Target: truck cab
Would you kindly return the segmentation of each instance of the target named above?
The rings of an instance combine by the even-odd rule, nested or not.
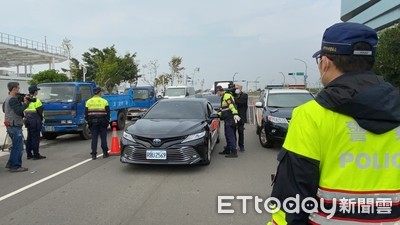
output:
[[[132,96],[133,100],[133,107],[128,109],[127,118],[129,120],[140,118],[144,113],[146,113],[149,108],[157,101],[157,97],[155,92],[155,88],[152,86],[137,86],[135,87],[127,88],[124,93],[129,95]]]

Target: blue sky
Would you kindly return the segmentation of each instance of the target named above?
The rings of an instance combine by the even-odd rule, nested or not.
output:
[[[331,25],[340,21],[340,0],[283,0],[279,1],[263,0],[232,1],[224,0],[205,0],[201,1],[179,0],[162,1],[158,0],[137,1],[119,0],[72,0],[68,1],[50,0],[35,1],[31,0],[3,2],[0,17],[1,32],[44,43],[45,36],[48,44],[60,46],[64,38],[70,39],[73,46],[72,56],[79,59],[90,47],[103,48],[114,45],[120,55],[127,53],[136,53],[143,73],[150,79],[149,71],[141,67],[153,60],[157,60],[159,65],[158,73],[169,72],[168,63],[173,55],[182,57],[186,75],[192,75],[196,67],[200,68],[200,72],[195,74],[196,80],[205,79],[204,88],[210,88],[214,80],[229,80],[237,72],[236,79],[250,81],[259,80],[258,87],[271,83],[283,83],[283,77],[280,72],[286,74],[285,82],[295,83],[295,79],[287,76],[288,72],[304,72],[305,64],[295,58],[305,61],[308,69],[309,82],[314,86],[318,81],[319,75],[315,60],[310,56],[319,48],[324,30]],[[33,66],[33,74],[47,68],[44,66]],[[56,69],[68,67],[67,63],[56,65]],[[254,89],[255,83],[249,83],[249,89]],[[302,83],[302,77],[297,77],[297,84]],[[200,88],[200,81],[195,87]]]

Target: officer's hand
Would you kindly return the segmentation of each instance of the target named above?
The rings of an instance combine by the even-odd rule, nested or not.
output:
[[[238,115],[234,115],[235,124],[236,123],[238,123],[241,119]]]

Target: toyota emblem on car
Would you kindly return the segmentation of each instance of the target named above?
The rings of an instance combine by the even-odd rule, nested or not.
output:
[[[161,140],[159,139],[153,139],[152,143],[153,143],[154,146],[160,146],[161,144]]]

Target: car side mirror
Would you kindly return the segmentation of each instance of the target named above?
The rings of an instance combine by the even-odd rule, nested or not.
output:
[[[255,105],[256,108],[263,108],[262,102],[256,102]]]

